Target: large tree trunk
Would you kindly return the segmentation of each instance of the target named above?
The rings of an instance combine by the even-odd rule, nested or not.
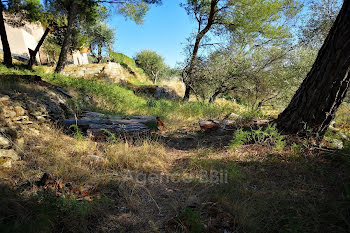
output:
[[[56,73],[60,73],[64,68],[66,64],[68,53],[71,42],[72,34],[74,27],[74,23],[76,16],[76,4],[73,0],[70,8],[68,12],[68,22],[66,34],[64,39],[63,42],[59,58],[55,71]]]
[[[43,35],[37,45],[34,51],[30,52],[30,59],[27,65],[28,69],[32,69],[33,66],[35,62],[37,53],[38,53],[40,48],[44,42],[46,38],[51,31],[52,29],[52,25],[50,25],[45,31]]]
[[[2,43],[4,59],[3,60],[4,65],[8,66],[6,67],[10,67],[13,65],[12,62],[12,56],[8,40],[6,31],[4,19],[3,14],[4,6],[1,0],[0,1],[0,34]]]
[[[313,136],[318,136],[322,137],[329,126],[330,122],[334,119],[336,111],[346,95],[350,81],[349,70],[350,72],[350,0],[345,0],[341,10],[322,47],[319,52],[316,60],[311,70],[292,99],[289,105],[280,115],[277,120],[278,128],[285,133],[295,134],[299,133],[304,134],[307,132],[312,132]]]

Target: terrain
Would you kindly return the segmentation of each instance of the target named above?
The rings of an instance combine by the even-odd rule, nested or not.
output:
[[[213,104],[161,99],[137,95],[127,87],[96,78],[87,79],[53,74],[39,66],[32,72],[17,67],[9,69],[0,65],[0,126],[3,139],[0,162],[0,226],[1,232],[350,232],[350,142],[333,131],[328,131],[320,146],[311,139],[281,134],[271,125],[258,127],[254,122],[275,118],[282,109],[265,107],[259,112],[252,111],[246,106],[220,99]],[[110,135],[101,141],[94,140],[77,128],[68,128],[60,124],[61,120],[78,116],[86,110],[116,116],[158,116],[165,126],[145,136],[126,137],[119,135]],[[230,130],[200,130],[198,120],[231,118],[235,123]],[[333,126],[343,135],[350,136],[349,104],[343,103]],[[43,81],[31,80],[24,77],[39,75]]]

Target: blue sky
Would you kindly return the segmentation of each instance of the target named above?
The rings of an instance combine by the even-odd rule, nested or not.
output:
[[[196,27],[193,20],[187,15],[184,9],[179,6],[180,0],[163,0],[163,4],[160,6],[152,6],[150,10],[147,14],[143,25],[138,25],[128,19],[126,22],[125,18],[119,15],[113,15],[109,21],[110,26],[116,29],[116,41],[114,44],[114,50],[125,54],[131,57],[134,57],[136,53],[144,49],[149,49],[155,51],[159,54],[164,57],[166,63],[174,68],[176,62],[181,62],[184,60],[183,49],[185,45],[186,39],[194,31]]]

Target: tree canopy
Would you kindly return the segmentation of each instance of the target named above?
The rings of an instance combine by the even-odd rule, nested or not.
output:
[[[154,84],[158,81],[159,77],[165,69],[164,58],[159,55],[156,52],[148,50],[143,50],[136,55],[135,60],[137,65],[144,70],[146,74],[150,77]]]

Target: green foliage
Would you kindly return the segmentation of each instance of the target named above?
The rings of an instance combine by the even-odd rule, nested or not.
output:
[[[201,221],[200,218],[200,214],[198,211],[188,208],[186,208],[185,211],[180,214],[179,218],[184,222],[186,227],[188,228],[189,232],[194,233],[200,233],[205,231],[204,225]]]
[[[212,102],[217,97],[224,94],[239,93],[242,100],[253,108],[258,108],[262,105],[277,99],[287,99],[284,89],[288,78],[285,67],[289,46],[289,42],[292,38],[292,31],[287,22],[291,22],[299,11],[301,6],[295,1],[286,1],[282,0],[272,1],[257,0],[253,1],[242,0],[236,1],[227,0],[221,1],[215,6],[214,21],[209,29],[219,36],[224,35],[230,38],[226,44],[222,43],[221,48],[207,53],[203,52],[204,56],[193,58],[194,54],[191,45],[189,50],[191,58],[191,73],[188,77],[196,93],[203,99],[207,99]],[[184,6],[188,13],[196,18],[202,29],[209,18],[211,6],[211,1],[201,0],[189,0]],[[208,35],[204,40],[203,44],[210,45],[210,39]],[[203,34],[199,33],[196,37],[196,41]]]
[[[76,78],[57,74],[53,75],[45,72],[41,67],[34,67],[37,71],[35,74],[39,75],[47,81],[53,84],[79,91],[81,93],[91,94],[91,95],[102,98],[108,103],[112,104],[113,110],[111,113],[123,115],[151,115],[158,116],[166,120],[173,117],[176,118],[186,119],[193,118],[218,118],[224,116],[230,112],[234,112],[233,106],[228,104],[219,106],[211,104],[205,104],[197,102],[188,102],[164,100],[164,99],[157,100],[149,99],[137,96],[131,91],[116,84],[112,84],[96,80],[88,80],[81,78]],[[25,69],[21,69],[17,67],[9,69],[0,64],[0,74],[24,74],[33,75],[33,72]],[[82,104],[79,100],[72,103],[77,111],[80,111]],[[92,109],[103,111],[103,109],[99,109],[95,106],[88,106]]]
[[[54,64],[57,62],[58,58],[61,48],[61,47],[57,42],[54,37],[55,36],[49,35],[44,42],[44,43],[42,46],[43,49],[45,53],[48,57],[48,63]]]
[[[12,232],[25,233],[65,232],[88,232],[89,226],[89,218],[98,211],[98,206],[104,205],[107,206],[105,201],[99,200],[91,202],[83,201],[78,201],[69,197],[56,197],[55,193],[45,192],[41,192],[34,196],[26,197],[18,195],[19,194],[5,186],[0,186],[0,203],[1,207],[0,212],[0,226],[1,232],[8,233]]]
[[[125,55],[125,54],[113,52],[112,50],[109,50],[109,54],[110,60],[120,64],[130,72],[133,73],[138,73],[143,74],[144,72],[142,69],[136,66],[135,60]]]
[[[76,139],[81,141],[85,139],[85,138],[80,129],[77,125],[71,125],[69,128],[72,130],[75,138]]]
[[[43,14],[43,9],[40,0],[8,0],[10,1],[6,1],[7,5],[7,10],[9,14],[13,14],[16,15],[16,18],[11,19],[8,23],[15,26],[22,26],[25,21],[34,22],[35,22],[42,18]]]
[[[157,82],[159,77],[161,76],[165,69],[164,59],[159,55],[156,52],[148,50],[143,50],[136,55],[136,59],[135,60],[137,65],[144,70],[147,75],[152,79],[153,83]]]
[[[240,128],[235,131],[234,138],[231,142],[230,145],[232,148],[239,147],[237,146],[243,145],[248,142],[250,141],[251,137],[251,131],[247,131],[242,128]]]
[[[119,9],[119,13],[124,16],[133,20],[137,24],[142,24],[144,19],[145,14],[146,14],[149,9],[149,7],[145,2],[141,1],[140,1],[135,4],[133,3],[126,3],[120,6]]]
[[[318,48],[322,45],[327,35],[337,16],[343,1],[341,0],[336,0],[318,1],[312,0],[306,3],[306,17],[307,19],[305,25],[303,25],[301,38],[302,42],[312,46]]]
[[[117,139],[115,134],[114,134],[108,130],[107,129],[103,129],[103,130],[108,136],[107,140],[109,143],[113,143],[117,144],[118,143],[118,139]]]
[[[109,47],[113,44],[115,31],[112,29],[106,24],[99,22],[89,27],[86,27],[87,31],[83,34],[87,35],[88,39],[89,46],[92,53],[97,57],[99,61],[102,59],[102,50],[104,49],[108,51]],[[97,54],[96,52],[97,49]]]
[[[132,67],[136,67],[136,63],[135,63],[134,59],[131,58],[125,55],[126,54],[118,53],[114,52],[110,50],[109,52],[110,56],[110,59],[118,63],[122,64],[126,64],[128,66]]]
[[[118,6],[118,10],[120,14],[127,18],[129,18],[135,22],[137,24],[142,24],[145,16],[149,9],[151,4],[161,4],[162,0],[131,0],[129,1],[110,1],[110,3],[119,5]]]
[[[267,144],[267,143],[273,146],[277,150],[283,150],[286,144],[285,139],[285,137],[281,135],[278,131],[276,127],[276,125],[272,125],[270,124],[265,128],[259,127],[256,129],[247,129],[241,128],[235,131],[234,138],[231,142],[230,146],[234,148],[241,145],[254,143],[261,144]]]
[[[255,108],[277,97],[284,91],[275,90],[282,86],[284,74],[279,70],[285,64],[286,46],[288,42],[292,37],[292,32],[288,25],[300,10],[300,5],[295,1],[279,0],[275,1],[255,0],[229,0],[219,1],[213,6],[214,1],[204,0],[188,0],[184,6],[188,14],[192,16],[198,21],[199,29],[197,34],[192,39],[197,43],[202,39],[206,42],[197,44],[201,48],[204,43],[206,49],[211,43],[211,37],[205,35],[210,31],[219,36],[230,38],[226,44],[222,43],[222,48],[209,54],[204,52],[205,56],[199,58],[193,45],[189,45],[189,72],[185,79],[185,83],[191,83],[192,87],[199,96],[212,102],[219,95],[228,93],[234,90],[243,94],[250,105]]]

